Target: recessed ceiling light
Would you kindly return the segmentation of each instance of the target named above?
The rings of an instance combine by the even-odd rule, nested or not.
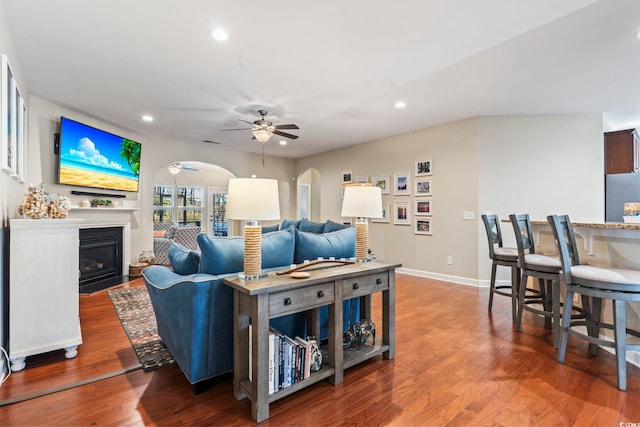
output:
[[[395,103],[395,108],[398,109],[402,109],[406,107],[406,103],[402,101],[399,101]]]
[[[279,143],[281,146],[285,146],[287,145],[287,141],[285,140],[280,140]]]
[[[226,41],[228,40],[229,36],[227,32],[222,29],[217,29],[213,31],[212,30],[211,36],[216,40],[221,42]]]
[[[154,121],[154,117],[150,115],[144,115],[141,117],[144,122],[150,123]]]

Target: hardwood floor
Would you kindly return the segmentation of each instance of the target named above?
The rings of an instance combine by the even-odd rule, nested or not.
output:
[[[550,330],[544,328],[544,322],[530,313],[524,313],[522,332],[516,333],[511,322],[509,298],[495,297],[493,314],[487,314],[488,290],[397,274],[396,285],[396,359],[389,361],[375,359],[345,371],[344,384],[335,386],[323,381],[271,404],[270,419],[261,424],[302,426],[315,425],[396,426],[577,425],[618,426],[622,423],[640,423],[640,369],[628,365],[628,391],[617,390],[615,358],[601,349],[597,357],[590,357],[583,341],[570,339],[565,365],[557,363]],[[27,369],[13,374],[0,389],[0,400],[4,401],[48,389],[56,390],[88,378],[107,377],[86,384],[0,407],[0,426],[33,425],[254,425],[248,401],[236,401],[233,396],[232,375],[220,376],[206,392],[196,395],[176,364],[147,373],[140,369],[125,373],[118,372],[137,366],[137,361],[105,290],[80,299],[84,344],[79,347],[79,356],[73,360],[65,360],[62,352],[27,359]],[[124,286],[142,285],[139,279]],[[379,298],[374,298],[374,308],[379,308]]]

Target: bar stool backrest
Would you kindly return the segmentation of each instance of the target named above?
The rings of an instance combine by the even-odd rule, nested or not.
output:
[[[549,215],[547,220],[551,227],[560,257],[562,268],[560,273],[565,281],[570,283],[571,279],[571,266],[580,264],[578,249],[576,243],[573,228],[570,219],[568,215]]]
[[[485,228],[487,235],[489,246],[489,255],[490,259],[493,259],[495,255],[495,247],[496,243],[501,248],[503,245],[501,232],[498,215],[493,215],[483,214],[482,217]]]

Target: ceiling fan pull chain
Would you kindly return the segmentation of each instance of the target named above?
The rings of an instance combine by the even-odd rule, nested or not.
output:
[[[265,150],[264,145],[266,144],[262,143],[261,142],[262,148],[262,166],[265,167],[264,150]]]

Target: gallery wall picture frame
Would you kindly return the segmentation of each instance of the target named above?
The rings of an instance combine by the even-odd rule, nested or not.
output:
[[[371,221],[377,223],[388,223],[390,222],[389,213],[390,206],[387,202],[382,204],[382,208],[383,216],[380,218],[372,218]]]
[[[415,210],[414,214],[417,216],[432,216],[432,198],[425,198],[423,199],[415,199]]]
[[[416,160],[415,165],[415,176],[427,176],[432,175],[433,171],[433,163],[431,158],[427,158],[429,159]]]
[[[390,186],[389,177],[388,175],[386,176],[372,176],[372,180],[371,180],[373,185],[381,188],[381,193],[384,194],[389,194],[390,192]]]
[[[411,195],[410,180],[410,172],[395,172],[394,175],[394,195]]]
[[[416,218],[415,223],[415,228],[414,230],[415,234],[424,235],[432,235],[432,219],[430,218]]]
[[[422,178],[420,179],[416,179],[415,186],[415,195],[418,196],[428,196],[432,195],[432,179],[430,178],[426,179]]]
[[[353,183],[353,170],[342,171],[342,184],[346,184]]]
[[[357,177],[355,182],[359,184],[366,184],[370,181],[369,180],[368,176],[359,176]]]
[[[394,202],[394,225],[411,225],[411,219],[410,202]]]
[[[19,91],[17,91],[18,98],[17,111],[18,112],[17,119],[17,126],[16,130],[17,134],[16,157],[16,174],[17,178],[21,183],[25,182],[26,174],[25,168],[26,166],[26,152],[27,130],[27,108],[24,99]]]

